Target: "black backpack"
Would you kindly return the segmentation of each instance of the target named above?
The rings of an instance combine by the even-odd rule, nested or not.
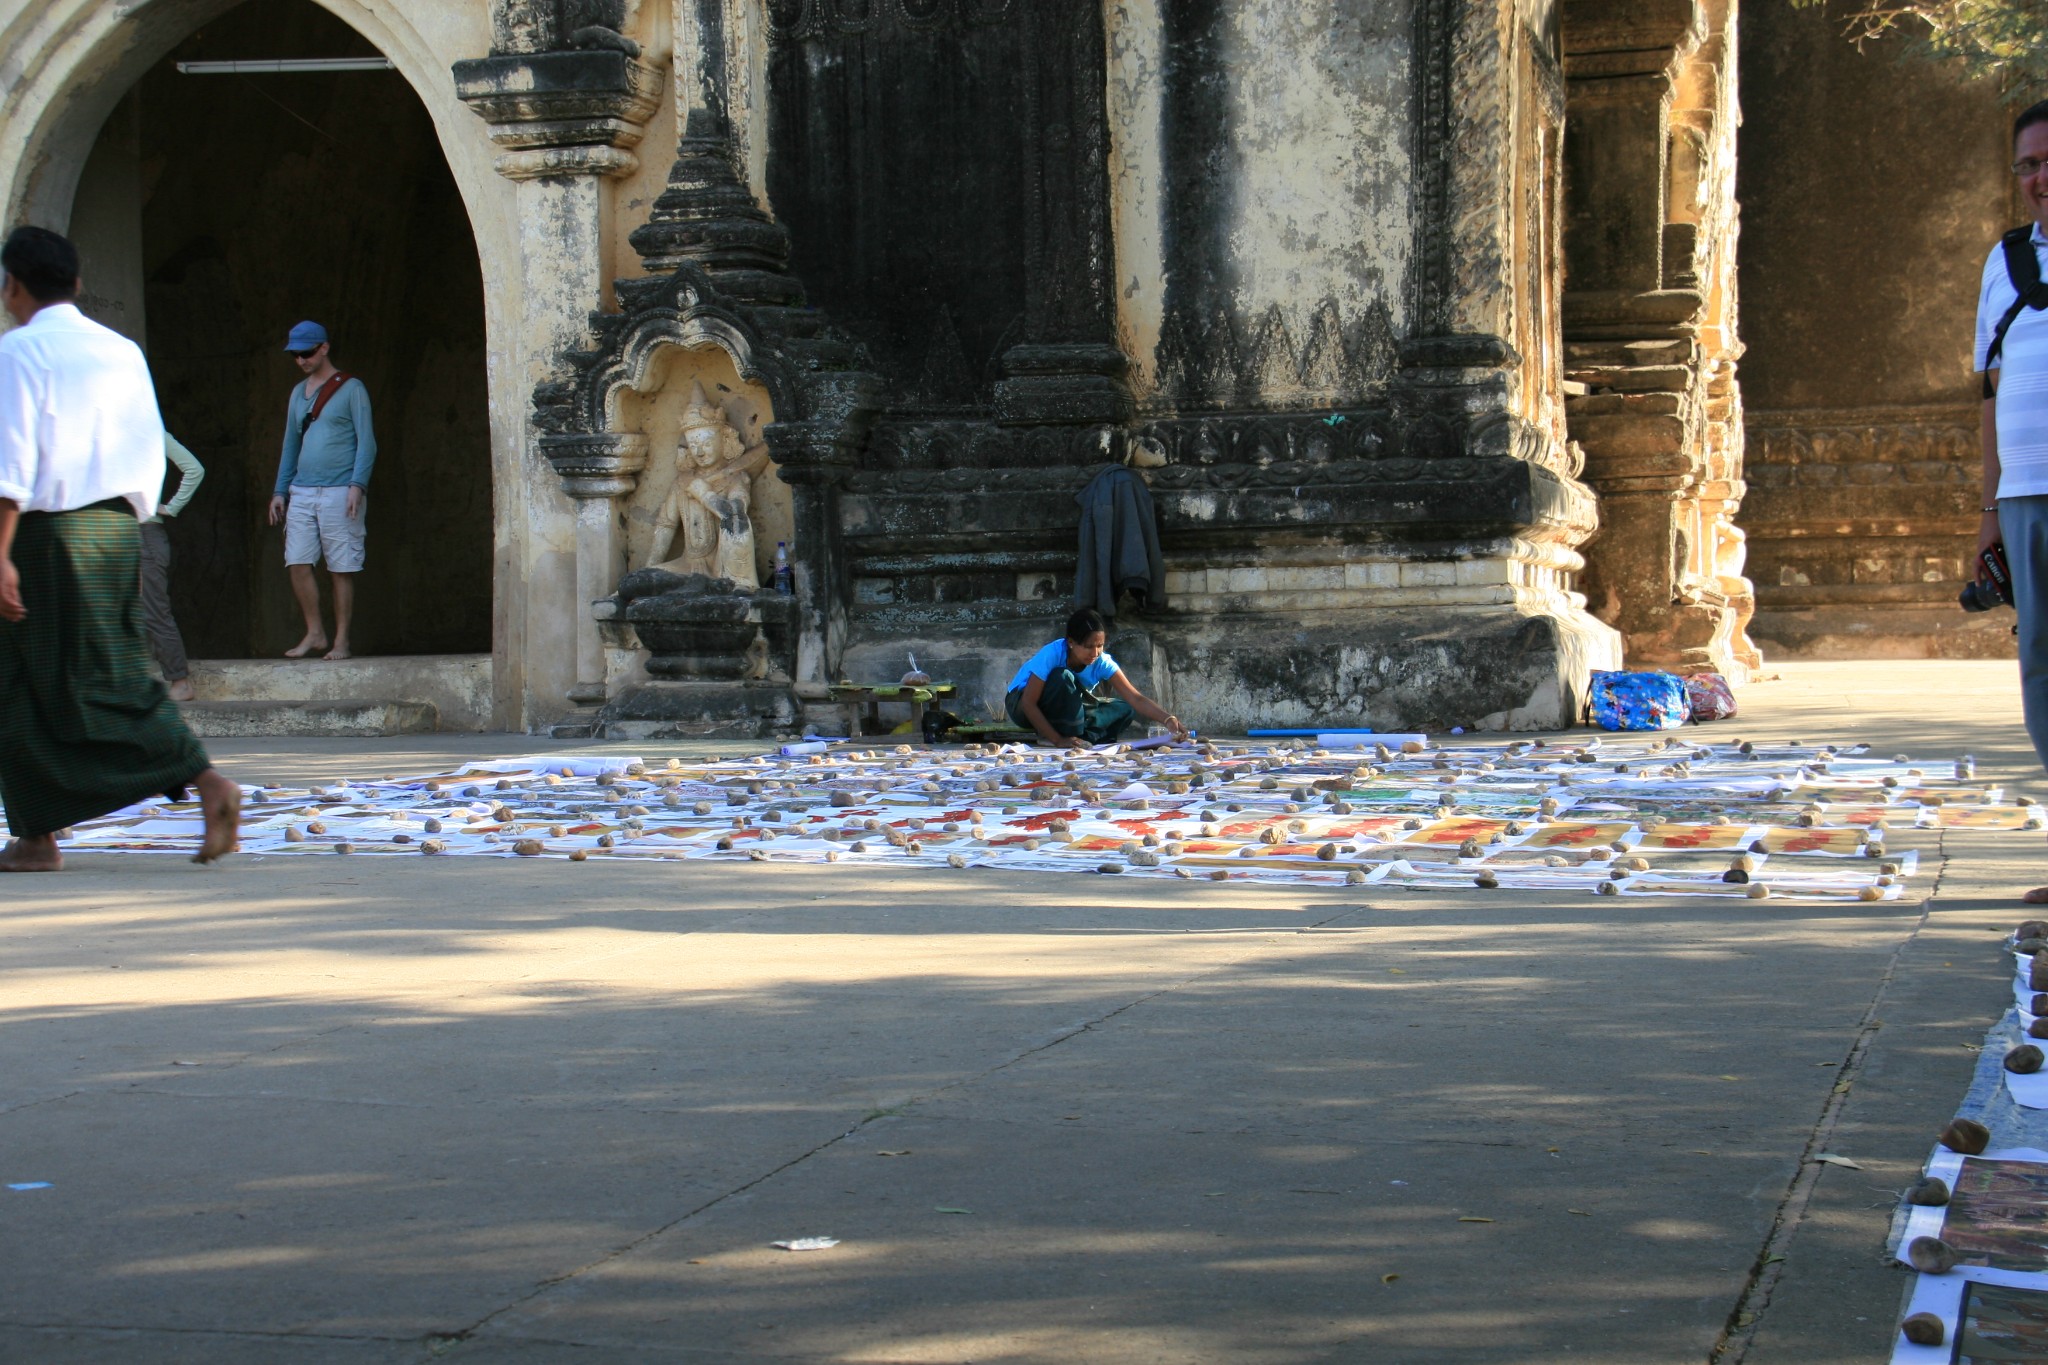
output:
[[[2048,285],[2042,282],[2038,258],[2032,241],[2034,224],[2008,230],[2001,238],[2001,247],[2009,281],[2018,295],[1998,322],[1984,359],[1983,396],[1988,402],[1996,395],[1990,377],[1990,362],[2000,356],[2005,336],[2022,308],[2048,311]]]

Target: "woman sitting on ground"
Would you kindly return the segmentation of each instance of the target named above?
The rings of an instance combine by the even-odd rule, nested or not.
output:
[[[1009,687],[1005,706],[1012,723],[1034,730],[1045,742],[1059,748],[1080,749],[1118,739],[1136,714],[1165,725],[1180,739],[1186,733],[1178,719],[1138,690],[1106,651],[1106,624],[1099,611],[1083,608],[1069,617],[1064,638],[1050,642],[1025,662]],[[1106,679],[1118,699],[1098,699],[1092,690]]]

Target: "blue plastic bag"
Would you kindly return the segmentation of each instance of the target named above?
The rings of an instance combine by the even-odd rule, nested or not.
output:
[[[1675,675],[1658,672],[1594,671],[1591,675],[1589,710],[1593,722],[1607,730],[1643,731],[1679,728],[1689,719],[1690,711],[1684,680]]]

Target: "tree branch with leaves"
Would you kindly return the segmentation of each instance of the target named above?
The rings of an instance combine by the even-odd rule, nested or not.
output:
[[[1843,14],[1846,35],[1859,46],[1894,35],[1904,40],[1908,54],[1958,66],[1967,77],[1998,79],[2008,101],[2019,102],[2048,89],[2048,0],[1861,0]],[[1828,0],[1789,0],[1794,8],[1813,9],[1828,6]],[[1843,6],[1829,6],[1841,14]]]

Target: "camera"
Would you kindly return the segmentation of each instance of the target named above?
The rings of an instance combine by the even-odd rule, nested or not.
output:
[[[2014,602],[2011,578],[2002,543],[1995,543],[1978,556],[1978,577],[1963,588],[1959,596],[1959,605],[1965,612],[1985,612],[2001,605],[2011,606]]]

